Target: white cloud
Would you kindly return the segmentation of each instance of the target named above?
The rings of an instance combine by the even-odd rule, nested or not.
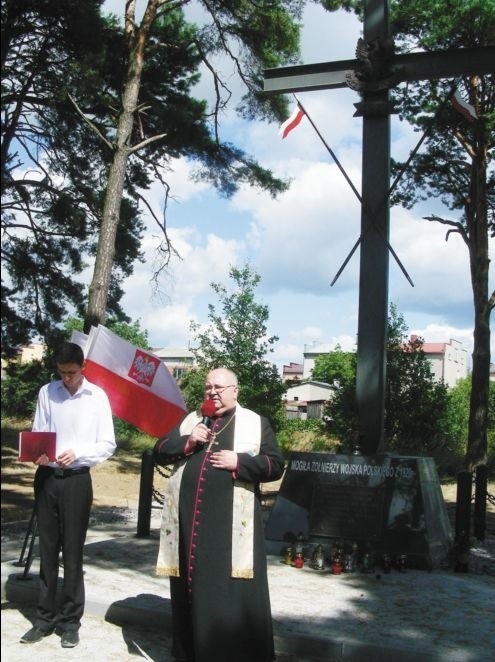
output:
[[[133,275],[126,281],[123,302],[124,310],[134,319],[140,319],[142,328],[148,330],[150,342],[155,347],[169,346],[186,347],[190,344],[190,320],[199,321],[206,318],[207,305],[212,299],[211,282],[227,282],[229,267],[238,263],[240,246],[236,240],[226,240],[214,234],[208,235],[203,243],[202,233],[195,227],[170,229],[170,237],[176,250],[180,253],[182,260],[172,257],[168,270],[159,278],[159,291],[155,290],[152,281],[152,277],[157,267],[156,258],[156,238],[153,242],[148,235],[143,245],[146,255],[145,263],[136,267]]]
[[[127,281],[124,308],[133,319],[140,318],[153,346],[188,346],[192,339],[189,332],[190,320],[206,323],[208,303],[216,304],[210,282],[220,282],[231,288],[228,276],[230,267],[248,262],[261,277],[257,298],[270,307],[269,333],[280,336],[272,358],[279,364],[302,361],[303,346],[314,341],[355,349],[358,315],[359,247],[333,287],[329,285],[360,236],[360,204],[307,118],[284,140],[279,139],[277,126],[263,122],[243,123],[228,114],[221,129],[279,177],[291,179],[291,188],[276,199],[244,186],[230,201],[219,198],[209,185],[191,180],[193,166],[182,159],[172,161],[167,180],[172,189],[166,218],[169,234],[183,261],[174,259],[160,283],[166,297],[152,299],[150,281],[158,232],[152,229],[143,242],[147,263],[136,266],[135,274]],[[415,284],[412,288],[391,255],[390,266],[389,300],[396,303],[411,331],[430,341],[460,340],[472,351],[472,298],[467,247],[456,235],[445,243],[445,227],[420,218],[439,208],[439,200],[430,200],[414,210],[391,209],[390,243]],[[350,90],[334,90],[299,94],[313,121],[359,191],[360,187],[362,118],[353,117],[358,96]],[[354,15],[341,12],[330,14],[314,4],[304,10],[302,52],[305,63],[352,58],[361,27]],[[394,115],[392,119],[392,153],[395,158],[405,159],[420,137]],[[153,208],[159,216],[163,213],[164,192],[157,184],[152,191]]]
[[[451,340],[456,340],[463,343],[465,346],[469,346],[472,341],[472,329],[455,327],[451,325],[443,325],[436,323],[431,323],[420,329],[411,329],[409,333],[415,334],[423,338],[428,342],[448,342]]]

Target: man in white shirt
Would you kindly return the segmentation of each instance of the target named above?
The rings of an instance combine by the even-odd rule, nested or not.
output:
[[[40,561],[40,592],[34,626],[20,638],[20,643],[35,643],[56,631],[60,634],[62,648],[74,648],[79,642],[79,630],[85,602],[83,565],[83,553],[93,496],[90,468],[110,457],[116,448],[112,414],[108,398],[101,388],[87,381],[83,375],[84,355],[80,346],[74,343],[65,343],[55,357],[56,366],[61,379],[40,388],[32,430],[56,432],[56,461],[51,463],[46,455],[41,455],[35,462],[38,466],[34,481],[35,503],[38,525]],[[64,574],[60,607],[56,603],[60,550],[62,554]]]

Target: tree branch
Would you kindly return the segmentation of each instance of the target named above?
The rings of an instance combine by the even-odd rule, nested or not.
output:
[[[447,225],[453,228],[447,232],[446,237],[446,241],[448,241],[449,235],[452,233],[459,233],[467,245],[469,245],[468,240],[468,236],[465,229],[461,223],[456,221],[452,221],[447,219],[444,219],[435,215],[423,217],[423,219],[432,222],[437,222],[442,224]]]
[[[488,305],[490,312],[492,311],[495,306],[495,291],[493,291],[488,301]]]
[[[128,149],[128,154],[132,154],[136,152],[151,143],[161,139],[167,136],[166,132],[161,134],[158,134],[142,141],[131,148]]]
[[[93,131],[109,148],[112,152],[114,149],[114,145],[112,145],[98,129],[94,124],[82,111],[70,93],[68,93],[68,97],[71,102],[74,106],[77,112],[83,120]]]
[[[214,130],[216,143],[220,142],[218,127],[219,129],[219,116],[220,110],[226,106],[232,95],[232,93],[222,80],[215,68],[210,62],[201,45],[198,41],[195,41],[196,48],[198,49],[201,59],[210,72],[212,76],[215,92],[215,107],[213,112],[214,122]],[[227,98],[223,100],[220,87],[227,93]]]

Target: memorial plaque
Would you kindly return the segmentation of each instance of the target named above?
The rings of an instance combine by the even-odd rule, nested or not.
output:
[[[265,536],[268,552],[277,554],[301,532],[310,545],[321,543],[331,546],[334,539],[358,542],[363,547],[371,547],[376,554],[407,555],[411,566],[432,568],[445,565],[451,550],[453,538],[434,462],[431,458],[380,455],[372,456],[313,453],[291,453],[280,490],[265,527]]]
[[[324,484],[318,484],[314,486],[310,515],[310,537],[315,536],[373,541],[378,539],[383,516],[383,492],[368,487]]]

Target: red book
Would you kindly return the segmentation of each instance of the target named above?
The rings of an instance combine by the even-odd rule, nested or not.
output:
[[[48,456],[48,460],[52,462],[56,460],[56,432],[51,432],[24,431],[19,433],[19,461],[24,462],[35,462],[41,455],[45,454]]]

